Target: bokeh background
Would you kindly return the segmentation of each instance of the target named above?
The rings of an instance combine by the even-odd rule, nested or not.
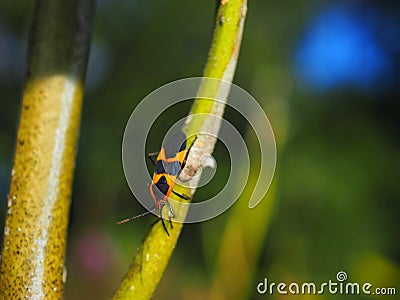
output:
[[[399,100],[400,94],[400,3],[396,1],[275,1],[250,0],[241,51],[234,82],[250,92],[261,104],[269,117],[277,138],[278,154],[276,177],[266,198],[256,210],[248,211],[246,200],[256,179],[259,156],[257,152],[252,155],[251,176],[248,187],[234,207],[212,221],[185,226],[174,254],[153,299],[286,299],[290,296],[257,294],[256,285],[267,277],[270,282],[313,282],[317,284],[335,279],[338,271],[346,271],[350,282],[370,282],[376,287],[395,287],[400,294],[400,244],[399,240],[400,212]],[[115,221],[144,211],[130,192],[124,177],[121,160],[121,144],[125,125],[136,104],[153,89],[174,80],[202,74],[211,38],[216,1],[173,1],[98,0],[77,157],[69,232],[67,299],[108,299],[121,279],[152,220],[146,217],[122,226],[115,225]],[[5,212],[24,76],[27,38],[34,1],[1,0],[0,9],[0,225],[4,224]],[[191,106],[188,102],[165,112],[152,129],[146,148],[153,152],[158,149],[169,124],[186,115]],[[230,166],[227,149],[219,143],[215,151],[218,167],[215,179],[195,195],[199,199],[217,193],[227,180]],[[254,134],[234,111],[228,110],[225,117],[237,126],[252,149],[257,149]],[[297,295],[295,299],[343,299],[342,295],[325,294],[313,297]],[[358,295],[351,299],[382,299],[378,297]],[[394,300],[399,296],[381,297]]]

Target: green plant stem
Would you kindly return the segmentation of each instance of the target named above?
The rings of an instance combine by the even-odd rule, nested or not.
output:
[[[28,67],[21,110],[8,204],[1,261],[0,278],[0,299],[61,299],[66,275],[64,264],[68,219],[77,139],[80,119],[83,88],[90,42],[90,36],[94,6],[94,0],[37,0],[31,27],[28,55]]]
[[[168,237],[159,223],[153,226],[137,252],[133,262],[124,277],[119,287],[114,294],[113,299],[149,299],[153,294],[163,275],[174,249],[183,225],[179,223],[174,223],[174,227],[169,230],[170,236]],[[233,78],[239,51],[247,6],[245,0],[222,0],[218,7],[211,46],[203,76],[226,80],[230,82]],[[224,110],[224,103],[200,98],[204,91],[211,89],[214,94],[218,93],[218,87],[203,85],[199,91],[199,96],[194,102],[190,115],[195,114],[216,115],[222,117]],[[205,154],[212,154],[216,140],[217,139],[199,136],[192,150],[186,167],[195,172],[198,167],[191,156],[200,157]],[[215,121],[215,117],[204,116],[203,118],[194,118],[183,128],[188,136],[199,132],[207,126],[209,132],[218,134],[220,123]],[[185,193],[190,192],[194,193],[194,189],[190,190],[176,190]],[[186,215],[186,211],[175,211],[176,214]],[[180,201],[175,197],[171,197],[175,200]],[[211,95],[209,90],[206,95]]]

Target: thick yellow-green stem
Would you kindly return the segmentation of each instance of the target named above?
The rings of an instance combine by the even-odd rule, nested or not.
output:
[[[173,229],[169,230],[170,236],[168,237],[160,224],[154,225],[143,242],[135,257],[133,262],[115,293],[113,299],[149,299],[152,295],[162,277],[174,249],[183,225],[175,222]],[[247,6],[245,0],[222,0],[217,11],[213,37],[208,59],[204,72],[204,77],[212,77],[229,81],[233,79],[240,46]],[[218,91],[218,87],[202,86],[199,92],[199,98],[195,100],[190,114],[210,114],[223,117],[224,104],[216,101],[201,99],[202,90],[212,89],[215,96]],[[184,130],[189,136],[198,132],[207,127],[207,132],[218,134],[220,124],[215,117],[192,118],[185,126]],[[205,154],[212,154],[216,140],[214,137],[199,136],[191,152],[191,156],[196,155],[200,157]],[[196,169],[194,161],[189,156],[187,168]],[[175,211],[176,215],[185,214],[186,212]],[[177,191],[187,193],[190,191],[182,189]],[[180,199],[172,197],[175,201]],[[209,97],[210,92],[206,92]]]
[[[28,55],[28,67],[22,103],[9,197],[1,260],[0,281],[0,299],[61,299],[66,275],[64,264],[66,241],[66,233],[70,204],[71,186],[73,175],[76,143],[79,127],[84,80],[89,49],[94,0],[37,0],[31,28]]]

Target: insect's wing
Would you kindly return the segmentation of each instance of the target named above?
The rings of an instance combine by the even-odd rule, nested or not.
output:
[[[179,131],[167,138],[163,146],[164,147],[165,155],[166,158],[172,158],[176,156],[176,154],[186,149],[186,135],[181,131]]]

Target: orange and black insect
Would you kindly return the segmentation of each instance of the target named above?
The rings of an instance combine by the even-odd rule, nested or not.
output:
[[[158,211],[163,227],[167,234],[169,234],[162,217],[162,210],[166,203],[167,204],[172,218],[176,217],[175,216],[173,209],[168,199],[171,193],[176,195],[181,198],[186,200],[191,199],[187,196],[173,191],[176,179],[185,167],[188,156],[197,136],[187,150],[186,145],[187,141],[186,136],[181,130],[169,138],[166,141],[163,145],[161,151],[148,154],[148,156],[153,163],[155,168],[152,181],[150,185],[150,193],[154,202],[154,207],[148,211],[139,215],[121,221],[116,224],[122,224],[155,211]],[[157,155],[156,161],[152,158]]]

